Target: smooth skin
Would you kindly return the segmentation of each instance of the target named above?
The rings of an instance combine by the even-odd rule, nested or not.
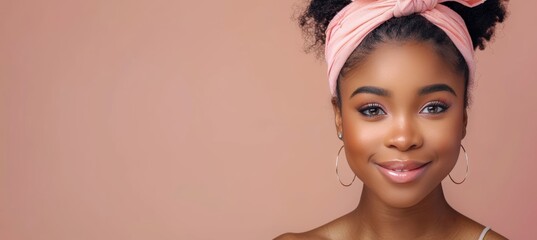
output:
[[[484,226],[458,212],[448,204],[443,193],[441,182],[450,172],[456,164],[459,154],[461,141],[466,135],[467,113],[464,103],[464,76],[438,55],[432,44],[427,42],[390,42],[380,44],[369,56],[347,74],[340,82],[341,108],[333,101],[337,134],[342,131],[346,157],[351,168],[356,175],[364,184],[359,204],[353,211],[320,227],[304,233],[288,233],[275,238],[279,240],[304,239],[342,240],[347,239],[398,239],[402,240],[437,239],[478,239]],[[378,171],[376,164],[394,159],[430,162],[425,172],[416,180],[406,183],[394,183]],[[491,229],[484,239],[507,239]]]

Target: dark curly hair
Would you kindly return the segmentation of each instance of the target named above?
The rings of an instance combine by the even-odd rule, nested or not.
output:
[[[442,30],[417,13],[403,17],[390,19],[371,32],[360,44],[349,57],[341,70],[337,83],[337,96],[340,96],[339,82],[343,75],[365,58],[380,42],[397,41],[402,42],[411,40],[432,43],[438,53],[455,67],[455,69],[465,75],[465,88],[464,101],[465,107],[469,107],[469,71],[465,60],[454,44]],[[463,18],[471,36],[474,49],[485,49],[485,43],[493,37],[496,24],[504,21],[506,16],[506,4],[508,0],[488,0],[472,9],[455,2],[447,2],[441,3],[456,12]],[[316,52],[318,57],[322,57],[325,44],[326,30],[330,21],[339,11],[351,2],[350,0],[312,0],[297,19],[306,41],[305,52]],[[332,101],[341,107],[341,101],[339,97],[333,97]]]

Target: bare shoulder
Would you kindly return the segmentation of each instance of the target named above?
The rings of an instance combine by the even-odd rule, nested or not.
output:
[[[294,233],[287,233],[283,234],[273,239],[274,240],[298,240],[303,239],[303,238]]]
[[[306,232],[298,233],[286,233],[279,236],[274,239],[275,240],[329,240],[334,239],[329,235],[329,231],[331,228],[331,223],[324,225]]]
[[[463,220],[465,228],[477,235],[474,235],[475,239],[481,234],[485,227],[485,225],[483,225],[461,214],[461,217],[462,215],[464,220]],[[490,229],[486,234],[484,238],[484,240],[503,240],[507,239],[507,238],[501,235],[492,229]]]
[[[507,240],[507,238],[494,231],[492,229],[488,231],[484,238],[484,240]]]
[[[314,240],[330,240],[322,236],[311,233],[285,233],[275,238],[274,240],[305,240],[309,239]]]
[[[279,236],[273,240],[321,240],[344,239],[349,239],[349,237],[345,235],[348,231],[348,214],[341,217],[309,231],[300,233],[286,233]]]

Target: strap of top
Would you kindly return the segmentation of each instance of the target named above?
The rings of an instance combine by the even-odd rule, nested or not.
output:
[[[482,234],[481,232],[479,239],[477,240],[483,240],[486,234],[490,229],[490,227],[487,227],[483,229]]]

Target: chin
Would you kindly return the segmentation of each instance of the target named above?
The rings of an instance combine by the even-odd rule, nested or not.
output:
[[[384,198],[380,198],[388,205],[394,208],[410,208],[417,205],[427,196],[424,194],[403,193],[395,194],[390,194],[388,193]]]
[[[403,209],[406,208],[410,208],[417,205],[429,196],[433,191],[436,187],[411,185],[405,186],[397,186],[383,187],[376,189],[379,190],[376,195],[378,196],[380,201],[384,202],[388,206],[395,208],[399,208]]]

